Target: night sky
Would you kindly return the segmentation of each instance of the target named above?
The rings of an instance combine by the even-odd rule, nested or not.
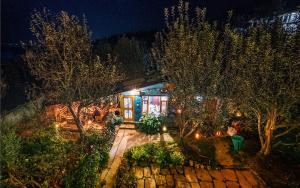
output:
[[[81,17],[84,13],[86,15],[90,28],[93,34],[93,38],[98,38],[105,37],[126,32],[157,30],[164,26],[163,9],[177,4],[177,0],[84,0],[2,0],[1,15],[1,35],[2,43],[18,43],[22,40],[23,41],[29,40],[31,36],[29,28],[30,15],[33,9],[41,10],[44,6],[55,12],[63,10]],[[208,17],[211,19],[216,19],[225,18],[227,10],[233,9],[236,12],[241,14],[250,12],[262,6],[269,7],[278,7],[281,1],[281,0],[203,0],[192,0],[190,5],[194,7],[196,6],[207,7],[208,11]],[[296,0],[286,0],[289,2],[296,2]]]

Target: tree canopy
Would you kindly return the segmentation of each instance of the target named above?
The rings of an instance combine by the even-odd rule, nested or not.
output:
[[[31,73],[38,82],[32,90],[35,95],[43,94],[49,103],[62,103],[68,105],[80,132],[83,132],[82,125],[80,119],[80,109],[86,106],[98,101],[102,98],[114,94],[115,87],[118,81],[120,81],[121,77],[113,62],[113,58],[109,58],[104,62],[97,56],[92,53],[92,46],[90,32],[87,26],[87,22],[85,18],[81,21],[75,16],[63,11],[57,14],[51,14],[47,9],[40,12],[37,11],[32,14],[31,26],[30,28],[35,40],[26,45],[26,53],[24,58],[29,68]],[[79,100],[80,104],[75,110],[71,104]]]

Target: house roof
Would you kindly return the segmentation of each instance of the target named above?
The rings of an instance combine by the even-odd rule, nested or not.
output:
[[[124,92],[139,88],[143,88],[154,85],[162,83],[162,81],[160,80],[147,80],[143,78],[137,78],[139,79],[129,80],[125,81],[120,84],[117,90],[118,93]]]

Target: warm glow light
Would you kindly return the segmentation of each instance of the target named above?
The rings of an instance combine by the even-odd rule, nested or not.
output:
[[[196,133],[195,136],[196,139],[200,139],[200,134],[198,133]]]
[[[88,124],[91,124],[93,122],[90,120],[89,119]]]
[[[182,113],[182,110],[181,109],[177,109],[177,113],[180,114]]]
[[[217,131],[215,135],[217,136],[221,136],[222,132],[221,134],[221,131]]]
[[[242,115],[240,111],[237,111],[236,114],[237,117],[241,117]]]
[[[162,129],[165,133],[167,131],[167,127],[165,126],[164,125]]]
[[[139,95],[140,94],[138,89],[134,89],[130,91],[130,94],[133,95]]]
[[[58,128],[59,126],[59,124],[55,124],[55,128]]]
[[[113,102],[110,102],[111,107],[113,104]]]

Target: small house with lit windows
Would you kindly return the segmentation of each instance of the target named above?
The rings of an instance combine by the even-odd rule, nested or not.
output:
[[[166,116],[168,112],[168,94],[165,88],[165,84],[161,82],[146,82],[142,79],[138,80],[130,81],[124,84],[122,90],[124,91],[120,93],[119,98],[119,102],[120,106],[121,114],[125,122],[135,122],[139,120],[143,114],[152,114],[156,116]]]

